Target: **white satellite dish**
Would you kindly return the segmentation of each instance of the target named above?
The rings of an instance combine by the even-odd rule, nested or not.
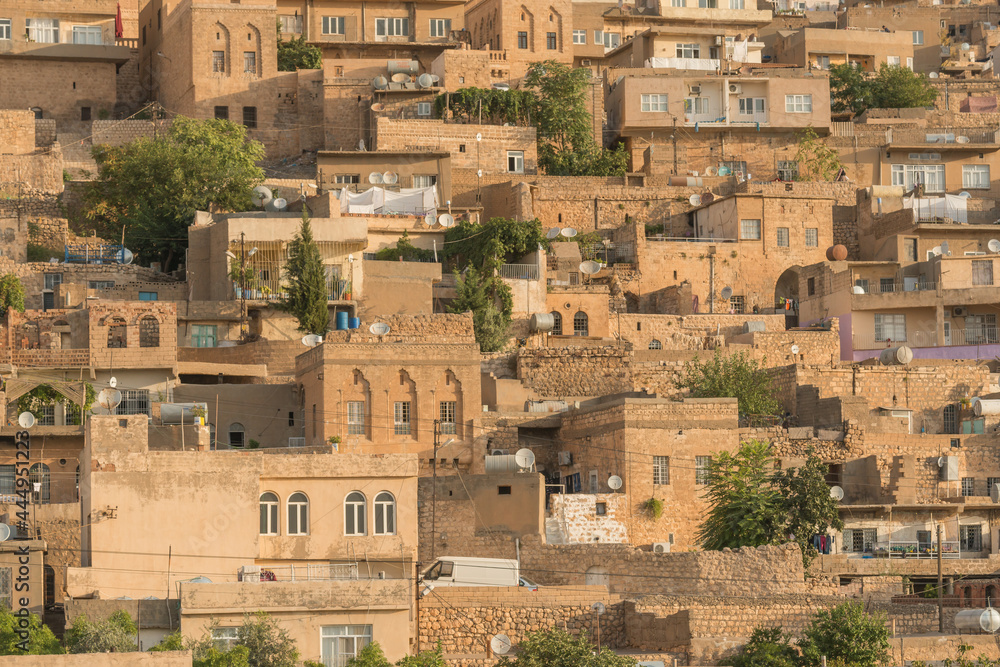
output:
[[[112,387],[103,389],[98,394],[98,402],[101,407],[109,411],[113,410],[122,402],[122,392]]]
[[[478,169],[477,172],[477,177],[480,178],[483,176],[483,172],[482,169]]]
[[[476,136],[476,141],[479,142],[482,140],[482,135],[481,133],[477,133]]]
[[[595,602],[591,607],[594,612],[599,616],[604,614],[606,610],[605,605],[601,602]]]
[[[933,72],[928,73],[928,78],[935,79],[939,78],[939,73],[935,71],[931,71]]]
[[[373,78],[372,83],[373,88],[377,90],[382,90],[386,88],[388,84],[386,77],[380,75]]]
[[[277,211],[284,210],[287,206],[287,200],[283,198],[276,198],[271,202],[271,206]]]
[[[800,349],[798,345],[792,345],[790,349],[791,353],[795,355],[799,354]]]
[[[960,144],[966,144],[970,143],[970,141],[969,137],[962,135],[961,135],[956,138],[956,142]]]
[[[368,180],[370,184],[376,184],[374,185],[382,184],[383,180],[383,176],[381,172],[371,172],[369,175]]]
[[[970,193],[966,191],[961,191],[958,196],[963,198],[966,199],[971,199],[972,197],[971,193]]]
[[[597,273],[602,269],[601,265],[597,262],[590,260],[579,263],[579,267],[580,272],[586,275],[592,275]]]
[[[949,245],[947,241],[940,243],[940,248],[943,255],[949,256],[951,253],[949,247]]]
[[[968,51],[971,49],[971,45],[968,43],[962,43],[960,47],[962,51]]]
[[[406,73],[402,72],[397,72],[391,76],[390,80],[394,83],[405,83],[410,81],[410,75]]]
[[[931,249],[931,254],[935,256],[939,256],[942,255],[942,250],[941,246],[936,246]]]
[[[119,262],[124,265],[128,265],[132,263],[134,259],[134,253],[130,250],[124,247],[119,254]]]
[[[733,289],[729,286],[725,286],[721,291],[721,298],[724,300],[728,300],[732,297],[733,293]]]
[[[389,325],[385,323],[381,322],[376,322],[371,324],[369,328],[370,333],[380,336],[385,335],[389,333],[391,329]]]
[[[863,287],[859,285],[856,285],[852,288],[853,294],[857,294],[862,295],[866,293]]]
[[[937,460],[937,465],[939,468],[943,468],[944,466],[945,461],[944,457],[939,457]]]
[[[992,252],[1000,252],[1000,240],[996,239],[991,239],[987,245],[988,249]]]
[[[273,195],[270,189],[261,185],[253,188],[251,192],[251,199],[255,206],[263,206],[270,202],[273,198]]]
[[[383,103],[378,102],[373,104],[372,104],[370,108],[372,112],[380,112],[384,110],[385,106]]]
[[[424,216],[424,220],[425,224],[429,226],[433,226],[437,221],[437,217],[434,213],[429,213]]]
[[[515,453],[515,461],[520,468],[529,469],[535,464],[535,455],[530,449],[522,448]]]
[[[454,217],[450,214],[443,214],[438,217],[438,222],[442,227],[449,228],[455,225],[455,221]]]
[[[830,494],[831,498],[837,501],[843,500],[845,494],[843,489],[839,486],[832,486],[830,489]]]
[[[695,206],[701,206],[701,196],[697,194],[689,196],[689,200],[690,205]]]
[[[9,539],[12,533],[9,525],[5,524],[0,524],[0,543]]]
[[[490,646],[494,654],[503,655],[509,652],[512,646],[511,640],[505,634],[497,634],[490,640]]]
[[[30,412],[25,411],[20,414],[18,418],[18,423],[22,428],[29,429],[35,425],[36,421],[35,416]]]
[[[323,336],[315,334],[310,334],[303,336],[301,340],[302,344],[308,347],[313,347],[322,343],[324,339],[323,340]]]
[[[567,238],[572,238],[578,235],[577,229],[566,227],[561,229],[561,235]]]
[[[621,488],[623,483],[621,478],[616,475],[611,475],[608,480],[608,486],[613,490],[617,490]]]
[[[561,228],[552,228],[547,231],[546,235],[548,239],[552,240],[559,236],[561,232]]]
[[[417,83],[420,88],[429,88],[433,85],[434,81],[430,74],[425,73],[417,76]]]
[[[712,166],[710,166],[705,169],[705,174],[708,176],[713,176],[717,175],[718,171],[716,167]]]
[[[113,388],[116,387],[118,382],[116,377],[112,376],[109,380],[108,385]]]
[[[398,176],[395,172],[391,171],[387,171],[382,174],[383,183],[390,185],[395,185],[398,181]]]

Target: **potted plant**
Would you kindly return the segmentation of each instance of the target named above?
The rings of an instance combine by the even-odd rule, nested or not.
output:
[[[341,299],[346,300],[351,300],[352,296],[352,281],[348,280],[344,286]]]

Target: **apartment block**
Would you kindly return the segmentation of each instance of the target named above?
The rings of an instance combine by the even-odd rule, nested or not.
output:
[[[875,72],[883,65],[892,65],[914,69],[914,44],[911,32],[898,30],[893,32],[876,28],[839,30],[812,28],[807,27],[789,34],[780,33],[771,50],[772,62],[792,65],[809,69],[828,69],[837,65],[850,64],[865,72]]]

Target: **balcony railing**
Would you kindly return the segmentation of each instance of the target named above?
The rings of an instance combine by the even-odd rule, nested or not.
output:
[[[537,265],[533,264],[505,264],[500,267],[500,277],[504,279],[521,280],[539,280],[539,270]]]
[[[877,543],[873,551],[869,551],[866,555],[891,559],[906,558],[932,559],[937,557],[937,544],[917,541],[890,541]],[[941,558],[962,558],[962,543],[958,541],[941,541]],[[979,551],[969,552],[978,555]]]
[[[945,332],[943,344],[939,344],[936,331],[919,330],[906,332],[905,339],[895,339],[887,340],[884,335],[878,337],[874,334],[853,334],[853,350],[877,350],[900,345],[906,345],[912,348],[931,347],[944,347],[986,345],[996,345],[1000,343],[997,326],[980,326],[969,329],[953,329]]]
[[[276,581],[288,582],[293,581],[317,581],[354,580],[358,579],[358,566],[354,563],[343,564],[321,563],[306,563],[308,564],[271,566],[242,566],[237,574],[241,582],[260,583]]]
[[[873,294],[903,292],[932,291],[936,290],[936,283],[932,282],[923,282],[919,281],[915,283],[909,283],[905,282],[901,283],[895,282],[890,283],[886,282],[870,283],[869,287],[864,289],[866,294]]]
[[[731,120],[731,123],[736,124],[766,124],[768,121],[768,115],[767,111],[762,111],[749,114],[736,113]]]

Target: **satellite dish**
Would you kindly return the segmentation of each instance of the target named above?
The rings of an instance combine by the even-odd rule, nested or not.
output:
[[[382,184],[383,180],[383,174],[379,172],[370,172],[368,179],[369,183],[376,185]]]
[[[98,402],[101,407],[109,411],[113,410],[122,402],[122,393],[118,390],[112,387],[103,389],[98,394]]]
[[[504,655],[510,651],[512,644],[510,639],[505,634],[497,634],[490,640],[490,646],[494,654]]]
[[[482,169],[478,169],[477,172],[477,177],[481,178],[483,174],[483,173]]]
[[[0,524],[0,543],[9,539],[12,533],[9,525],[5,524]]]
[[[708,176],[713,176],[717,175],[718,171],[716,167],[712,166],[710,166],[705,169],[705,174]]]
[[[284,210],[287,206],[287,201],[283,198],[277,198],[272,201],[271,205],[273,206],[275,210]]]
[[[937,460],[937,465],[940,469],[941,468],[943,467],[945,462],[944,457],[939,457]]]
[[[731,171],[729,167],[725,166],[720,166],[718,169],[718,175],[721,176],[727,176],[731,174]]]
[[[273,198],[273,195],[270,189],[261,185],[262,186],[257,186],[252,189],[251,196],[252,202],[257,206],[263,206],[270,202]]]
[[[391,329],[389,325],[385,323],[381,322],[376,322],[371,324],[369,328],[370,333],[380,336],[385,335],[389,333]]]
[[[1000,252],[1000,240],[996,239],[991,239],[987,245],[988,249],[992,252]]]
[[[621,478],[616,475],[611,475],[608,480],[608,486],[613,490],[617,490],[621,488],[623,483]]]
[[[550,240],[554,239],[559,236],[561,232],[561,228],[552,228],[547,231],[546,236]]]
[[[966,191],[962,191],[957,195],[965,199],[971,199],[972,197],[971,193],[970,193]]]
[[[940,243],[940,248],[942,253],[947,256],[951,254],[950,252],[949,245],[947,241]]]
[[[515,453],[515,461],[520,468],[530,469],[535,464],[535,455],[530,449],[522,448]]]
[[[862,295],[866,293],[863,287],[859,285],[855,285],[852,290],[853,294],[857,294]]]
[[[417,76],[417,83],[418,87],[423,88],[428,88],[432,87],[434,82],[430,74],[425,73]]]
[[[733,295],[733,288],[728,286],[722,288],[722,298],[728,301]]]
[[[700,194],[694,194],[689,197],[689,203],[693,206],[700,206],[702,202]]]
[[[561,235],[567,238],[572,238],[577,236],[577,230],[573,228],[566,227],[561,229]]]
[[[832,486],[830,489],[830,494],[831,498],[837,501],[843,500],[845,494],[843,489],[839,486]]]
[[[707,204],[713,201],[715,197],[714,193],[708,192],[701,195],[701,200],[702,204]]]
[[[36,420],[33,414],[30,412],[25,411],[20,414],[18,418],[18,423],[22,428],[29,429],[35,425]]]
[[[455,221],[454,217],[450,214],[443,214],[438,217],[438,222],[442,227],[449,228],[455,225]]]
[[[483,139],[483,133],[481,132],[476,132],[476,141],[482,141]]]
[[[933,255],[938,256],[942,255],[942,250],[941,246],[936,246],[931,249],[932,256]]]
[[[962,51],[968,51],[971,49],[971,45],[968,43],[962,43],[960,47]]]
[[[429,213],[424,216],[424,220],[425,224],[429,226],[433,226],[437,221],[437,217],[434,213]]]
[[[790,350],[793,355],[797,355],[799,353],[800,349],[798,345],[792,345],[790,349]]]
[[[124,265],[128,265],[132,263],[134,259],[134,253],[127,248],[123,248],[119,255],[119,262]]]
[[[391,81],[394,83],[406,83],[410,81],[410,75],[401,71],[391,75]]]
[[[970,143],[970,139],[966,136],[962,135],[956,138],[956,142],[960,144],[966,144]]]
[[[602,268],[600,264],[595,261],[590,260],[579,263],[579,267],[580,272],[586,275],[592,275],[598,273]]]
[[[117,386],[117,382],[118,382],[116,377],[112,376],[109,380],[109,386],[113,388]]]
[[[379,102],[372,104],[370,108],[372,112],[380,112],[384,110],[385,106],[383,103]]]
[[[398,181],[398,176],[395,172],[391,171],[387,171],[382,174],[383,183],[390,185],[395,185]]]
[[[323,336],[315,334],[309,334],[304,336],[301,340],[302,344],[308,347],[313,347],[322,343],[324,339],[323,340]]]
[[[939,78],[939,73],[935,71],[931,71],[933,72],[928,73],[928,78],[935,79]]]
[[[435,74],[431,74],[430,76],[431,76],[433,83],[438,83],[440,80],[440,76]]]
[[[373,88],[379,90],[383,90],[387,87],[388,83],[386,77],[380,75],[373,78],[372,83]]]
[[[601,602],[595,602],[591,607],[594,612],[599,616],[604,614],[606,610],[605,605]]]

